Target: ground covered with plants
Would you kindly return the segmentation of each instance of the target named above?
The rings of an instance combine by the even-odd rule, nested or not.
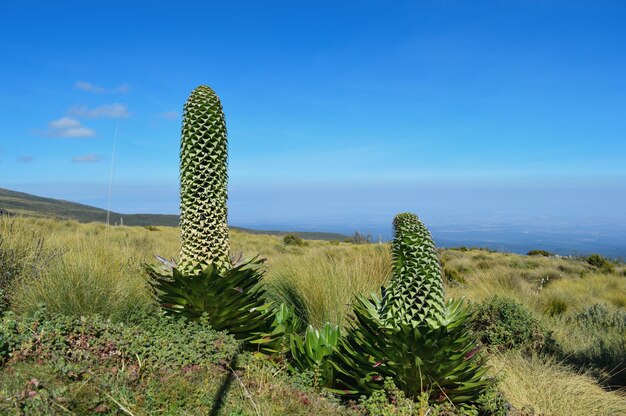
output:
[[[312,373],[292,374],[285,368],[238,349],[241,344],[225,333],[212,331],[204,322],[187,322],[163,316],[152,299],[141,264],[154,262],[154,252],[168,258],[177,256],[179,241],[177,228],[110,227],[57,220],[25,218],[1,218],[0,223],[0,261],[4,304],[1,329],[0,414],[210,414],[214,407],[224,414],[420,414],[428,405],[407,399],[390,383],[367,399],[344,401],[338,396],[313,387]],[[609,270],[590,264],[587,259],[516,255],[472,249],[440,250],[446,294],[468,298],[480,312],[473,323],[488,351],[490,374],[498,380],[497,392],[486,396],[495,407],[504,405],[510,414],[581,415],[620,415],[626,413],[626,397],[620,391],[625,382],[618,369],[626,360],[626,276],[624,263],[612,262]],[[319,328],[326,321],[345,328],[348,324],[347,312],[355,294],[368,295],[387,283],[391,268],[389,245],[309,242],[307,246],[286,245],[281,237],[230,232],[234,252],[259,253],[267,259],[267,295],[278,301],[288,301],[311,323]]]

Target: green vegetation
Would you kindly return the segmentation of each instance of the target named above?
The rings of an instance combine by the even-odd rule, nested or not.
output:
[[[295,234],[288,234],[284,236],[283,241],[285,245],[302,246],[306,245],[306,242],[299,236]]]
[[[511,299],[495,297],[477,305],[476,315],[472,322],[473,329],[478,333],[483,344],[500,351],[515,349],[530,352],[541,352],[546,348],[554,350],[554,341],[551,334],[532,313],[521,304]]]
[[[538,256],[549,257],[553,255],[553,254],[545,250],[537,249],[533,250],[528,251],[527,255],[530,256]]]
[[[220,414],[288,414],[299,413],[332,414],[507,415],[508,400],[522,407],[510,414],[563,414],[565,400],[559,396],[548,401],[527,396],[519,376],[526,364],[539,372],[528,376],[541,386],[543,374],[561,374],[559,384],[575,394],[580,413],[620,414],[625,410],[623,392],[601,391],[599,383],[624,381],[616,375],[624,370],[626,321],[623,267],[598,256],[557,264],[544,256],[513,256],[486,251],[461,250],[438,253],[427,228],[413,213],[398,214],[394,220],[394,238],[391,247],[367,244],[372,238],[355,233],[349,244],[305,244],[296,234],[282,238],[239,236],[240,257],[232,257],[227,221],[227,149],[226,126],[219,97],[206,85],[194,90],[185,104],[181,142],[181,192],[180,247],[175,230],[151,227],[139,229],[38,220],[0,216],[0,363],[5,371],[0,375],[1,411],[16,414],[94,413],[99,414]],[[444,280],[476,303],[444,298]],[[241,262],[243,251],[267,254],[276,274],[265,279],[265,258],[257,255]],[[158,256],[160,267],[146,262],[153,252],[180,254],[179,262]],[[583,376],[556,362],[566,358]],[[501,391],[493,374],[504,374]],[[235,380],[241,389],[232,393]],[[592,286],[592,297],[584,291]],[[578,386],[568,384],[573,377]]]
[[[614,266],[609,260],[602,256],[598,254],[592,254],[587,258],[587,262],[592,266],[599,270],[601,270],[610,273],[614,272]]]
[[[535,414],[558,415],[621,415],[626,411],[625,398],[619,391],[608,392],[600,386],[621,385],[618,379],[606,379],[613,366],[604,357],[614,357],[612,362],[626,362],[622,329],[608,321],[590,325],[601,313],[588,312],[596,304],[604,305],[611,316],[623,313],[626,300],[626,281],[623,276],[626,265],[617,263],[613,274],[599,273],[583,259],[525,256],[469,250],[445,250],[439,253],[447,268],[456,271],[466,283],[446,285],[446,295],[459,298],[463,296],[477,304],[497,296],[520,304],[552,335],[562,354],[536,356],[515,351],[504,353],[488,351],[490,374],[496,377],[505,399],[518,410],[534,408]],[[23,259],[49,258],[39,275],[26,266],[9,291],[10,309],[18,314],[12,318],[26,334],[42,302],[47,305],[46,317],[61,314],[72,322],[84,316],[87,326],[98,315],[111,326],[140,327],[151,326],[150,319],[158,319],[140,264],[154,261],[153,253],[161,253],[166,259],[176,256],[179,249],[179,230],[161,226],[159,232],[151,232],[142,227],[117,227],[37,218],[3,217],[0,222],[4,243],[2,253],[21,250]],[[346,328],[351,320],[346,318],[355,294],[366,296],[386,285],[391,272],[390,245],[331,245],[322,241],[310,241],[307,247],[285,246],[280,236],[248,234],[231,229],[232,252],[257,253],[268,259],[265,279],[268,296],[281,301],[290,297],[313,313],[302,323],[320,328],[326,320]],[[142,382],[127,382],[126,375],[115,377],[90,358],[77,354],[71,355],[85,376],[79,378],[52,365],[41,366],[33,355],[16,354],[4,363],[0,378],[3,406],[26,406],[16,400],[28,401],[29,389],[72,399],[60,404],[81,415],[83,399],[107,405],[109,414],[123,413],[107,394],[136,414],[150,414],[156,408],[189,409],[197,405],[197,415],[211,405],[221,382],[230,373],[221,366],[203,366],[200,372],[184,370],[185,366],[173,362],[171,372],[160,374],[159,365],[142,362]],[[286,367],[270,367],[244,353],[235,368],[244,388],[234,376],[222,413],[255,414],[253,400],[263,414],[347,414],[364,412],[363,408],[409,409],[417,415],[420,402],[383,391],[360,403],[357,410],[349,410],[312,392],[313,373],[305,372],[300,376],[286,376]],[[546,304],[557,297],[568,305],[564,314],[552,316],[546,313]],[[24,348],[53,347],[58,342],[43,338],[39,344],[24,342]],[[58,406],[47,401],[48,410],[39,414],[64,414]],[[27,385],[32,377],[39,380],[39,389]],[[126,368],[139,365],[135,357],[126,362]],[[68,264],[80,264],[81,272],[67,268]],[[155,333],[153,342],[172,342],[157,340],[162,336]],[[35,255],[41,246],[45,256]],[[0,413],[21,414],[11,409]],[[595,318],[582,318],[587,312]],[[40,245],[32,243],[36,239],[42,240]],[[105,338],[108,331],[98,331]]]

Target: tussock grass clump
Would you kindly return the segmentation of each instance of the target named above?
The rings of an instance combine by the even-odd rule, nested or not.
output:
[[[309,319],[309,323],[320,326],[326,321],[344,325],[352,301],[356,295],[366,295],[378,291],[386,282],[390,273],[390,257],[388,245],[364,245],[326,246],[307,249],[303,254],[295,257],[278,259],[274,261],[269,269],[266,280],[278,299],[290,303],[295,298],[299,298],[298,303],[291,305],[298,309],[307,308],[303,312]]]
[[[608,392],[599,387],[592,377],[584,373],[578,373],[553,358],[537,356],[527,357],[516,351],[516,353],[498,354],[492,356],[491,363],[495,373],[499,374],[501,380],[499,385],[508,401],[518,410],[525,410],[530,414],[550,416],[585,416],[592,415],[615,416],[626,414],[626,396],[621,392]]]
[[[30,228],[30,232],[22,235],[24,239],[43,236],[46,249],[59,254],[49,259],[34,279],[19,279],[11,289],[12,309],[21,314],[31,314],[42,304],[46,304],[50,312],[76,316],[98,314],[114,320],[130,320],[140,311],[153,306],[140,264],[153,258],[153,252],[163,252],[171,255],[177,251],[177,235],[168,230],[159,233],[158,239],[149,231],[139,227],[107,227],[103,224],[79,224],[74,222],[23,218],[9,218],[15,227]],[[173,237],[173,244],[168,241],[169,234]]]
[[[8,307],[10,302],[10,294],[16,284],[27,284],[40,277],[53,259],[61,254],[61,250],[50,250],[45,243],[44,235],[40,228],[28,222],[6,217],[0,216],[0,313]]]

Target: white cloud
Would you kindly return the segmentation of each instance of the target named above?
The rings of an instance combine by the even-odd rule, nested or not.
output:
[[[104,156],[95,154],[86,154],[84,155],[76,156],[71,159],[72,163],[97,163],[103,160]]]
[[[177,120],[179,117],[179,113],[176,111],[166,111],[161,114],[163,118],[164,118],[167,120]]]
[[[77,89],[89,92],[98,93],[102,93],[106,91],[106,89],[87,82],[82,81],[78,81],[74,84],[74,88]]]
[[[122,84],[114,88],[110,89],[105,88],[88,82],[82,81],[78,81],[74,84],[74,88],[84,91],[94,93],[104,93],[108,92],[125,94],[129,92],[130,86],[127,84]]]
[[[82,105],[72,107],[69,111],[70,114],[76,117],[89,118],[127,118],[132,114],[128,112],[128,108],[125,104],[116,103],[112,104],[92,108]]]
[[[77,138],[93,137],[96,133],[95,131],[82,125],[78,120],[68,117],[63,117],[57,120],[54,120],[48,123],[49,129],[43,135],[54,137]]]
[[[80,127],[81,125],[80,121],[73,119],[69,117],[63,117],[61,118],[53,121],[49,123],[49,127],[52,129],[65,129],[77,127]]]
[[[22,155],[24,156],[20,156],[17,160],[21,163],[29,163],[33,161],[35,157],[27,155]]]

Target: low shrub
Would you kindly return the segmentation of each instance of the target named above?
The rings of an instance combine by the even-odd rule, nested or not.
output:
[[[521,304],[508,298],[494,297],[477,305],[476,314],[471,324],[483,343],[491,348],[499,350],[519,350],[531,352],[539,352],[545,350],[553,350],[557,348],[550,332],[540,324],[537,318]]]
[[[537,249],[532,250],[528,251],[527,255],[530,256],[538,256],[549,257],[553,254],[545,250]]]
[[[597,254],[591,254],[586,260],[588,264],[594,267],[600,271],[607,273],[613,273],[615,270],[614,265],[607,259],[601,255]]]
[[[285,245],[301,246],[305,246],[307,243],[299,236],[295,234],[288,234],[284,236],[283,241]]]

